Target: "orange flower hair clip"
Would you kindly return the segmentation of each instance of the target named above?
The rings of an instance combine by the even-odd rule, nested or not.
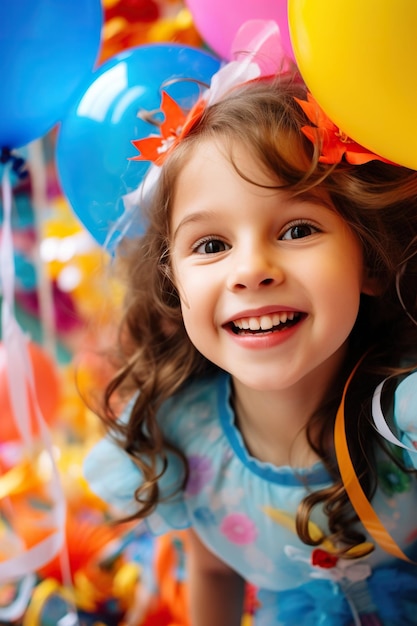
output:
[[[140,152],[139,156],[131,157],[130,160],[143,161],[152,161],[157,167],[161,166],[170,152],[190,131],[201,117],[205,109],[219,101],[234,87],[267,75],[288,71],[288,66],[283,60],[283,51],[279,28],[276,22],[272,20],[249,20],[242,25],[237,34],[232,46],[232,55],[235,59],[222,67],[211,77],[210,86],[197,101],[187,115],[175,100],[163,90],[159,112],[163,114],[164,120],[160,125],[160,134],[132,141],[133,146]]]
[[[201,116],[206,105],[205,101],[200,98],[187,115],[174,99],[167,92],[162,91],[160,110],[164,117],[164,120],[159,127],[160,131],[160,135],[151,135],[145,138],[131,141],[133,145],[141,154],[128,160],[141,161],[152,161],[156,166],[161,166],[169,153],[188,133]]]
[[[391,161],[373,153],[350,138],[337,127],[328,117],[318,104],[311,94],[307,92],[307,100],[295,99],[309,119],[316,126],[304,126],[300,129],[306,137],[314,144],[321,146],[321,155],[319,159],[320,163],[335,164],[340,163],[344,156],[347,162],[354,165],[360,165],[368,162],[372,160],[379,160],[386,163],[393,164]]]

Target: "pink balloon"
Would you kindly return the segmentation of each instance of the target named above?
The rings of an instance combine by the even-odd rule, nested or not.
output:
[[[204,41],[222,58],[227,60],[231,60],[231,46],[235,36],[242,24],[248,20],[258,19],[273,20],[277,23],[280,29],[282,44],[285,54],[294,60],[289,32],[287,8],[287,0],[230,0],[226,2],[222,0],[185,0],[192,15],[196,27]]]

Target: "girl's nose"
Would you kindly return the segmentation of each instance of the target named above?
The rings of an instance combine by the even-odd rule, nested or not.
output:
[[[270,255],[264,250],[259,249],[251,251],[249,250],[242,251],[236,255],[233,266],[228,277],[228,288],[232,290],[251,289],[257,289],[280,284],[284,279],[283,269],[274,255]]]

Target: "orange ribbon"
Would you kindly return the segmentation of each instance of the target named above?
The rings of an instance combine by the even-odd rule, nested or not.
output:
[[[361,361],[360,360],[351,373],[346,383],[343,393],[341,402],[336,415],[334,434],[335,448],[336,456],[341,476],[343,483],[352,505],[369,535],[387,552],[395,557],[406,561],[415,564],[414,562],[407,557],[385,528],[364,492],[361,486],[351,460],[346,437],[344,408],[347,390],[352,379],[358,368]]]

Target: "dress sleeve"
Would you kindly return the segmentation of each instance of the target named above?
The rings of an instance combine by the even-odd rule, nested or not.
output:
[[[407,447],[406,456],[411,467],[417,468],[417,372],[413,372],[402,381],[398,386],[395,393],[394,402],[394,420],[400,432],[401,442]]]
[[[110,437],[106,436],[95,445],[85,459],[83,471],[90,488],[97,496],[109,505],[117,516],[122,517],[131,515],[138,511],[139,506],[134,497],[134,493],[143,480],[142,472],[133,462],[127,453]],[[162,534],[170,530],[186,528],[190,525],[186,508],[184,502],[182,490],[178,490],[183,472],[182,462],[175,454],[167,452],[167,468],[158,483],[160,490],[160,501],[155,509],[145,521],[148,528],[153,534]],[[125,409],[124,420],[129,409]]]

